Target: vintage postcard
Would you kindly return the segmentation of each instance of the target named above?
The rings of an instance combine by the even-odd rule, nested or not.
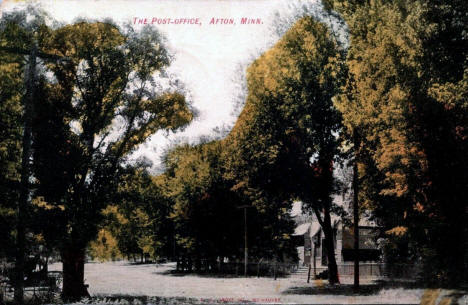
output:
[[[468,48],[468,8],[464,1],[310,0],[42,0],[32,1],[0,0],[0,304],[425,304],[429,305],[468,304]]]

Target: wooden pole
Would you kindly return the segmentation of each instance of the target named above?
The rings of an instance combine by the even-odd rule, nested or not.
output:
[[[247,207],[244,207],[244,229],[245,227],[244,234],[245,232],[244,237],[245,244],[244,251],[244,276],[247,276],[248,262],[248,250],[247,231]]]
[[[354,137],[355,156],[353,166],[353,214],[354,236],[354,290],[358,291],[360,286],[359,263],[359,209],[358,194],[359,190],[358,185],[359,182],[358,179],[357,152],[359,143],[355,134]]]
[[[30,167],[32,136],[32,120],[34,109],[34,91],[36,75],[36,67],[37,47],[33,44],[29,56],[28,70],[25,74],[26,92],[24,103],[24,125],[22,145],[21,185],[17,210],[17,239],[16,252],[15,271],[14,300],[16,304],[24,304],[24,278],[25,256],[25,220],[28,204],[30,197]]]
[[[244,276],[247,276],[248,266],[248,237],[247,218],[247,208],[251,208],[252,206],[247,205],[243,205],[243,206],[236,207],[239,209],[244,209]]]
[[[34,41],[30,50],[21,48],[0,46],[0,51],[16,54],[27,55],[29,59],[28,68],[25,74],[25,81],[26,93],[24,99],[24,125],[22,145],[21,177],[19,198],[17,208],[17,221],[16,225],[17,233],[15,260],[15,267],[14,300],[16,304],[24,304],[24,276],[25,254],[25,219],[27,211],[27,207],[30,199],[30,184],[29,180],[31,174],[30,165],[32,153],[31,149],[32,141],[32,120],[34,113],[34,93],[36,77],[36,73],[37,57],[47,60],[70,60],[69,58],[45,53],[39,51]]]

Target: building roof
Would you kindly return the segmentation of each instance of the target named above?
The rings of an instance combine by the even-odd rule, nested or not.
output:
[[[295,233],[294,231],[293,236],[298,236],[306,234],[309,230],[311,226],[311,224],[309,223],[305,223],[298,225],[295,229]]]
[[[316,221],[314,221],[313,223],[312,221],[311,236],[312,237],[313,237],[319,232],[321,228],[320,224]]]

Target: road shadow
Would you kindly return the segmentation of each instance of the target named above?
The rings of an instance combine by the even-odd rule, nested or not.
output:
[[[367,284],[361,284],[358,290],[355,290],[353,284],[346,284],[330,285],[326,282],[318,282],[314,284],[308,284],[312,286],[301,286],[291,287],[282,292],[282,294],[315,295],[323,295],[358,296],[374,295],[383,289],[395,289],[399,288],[404,289],[424,289],[427,291],[441,289],[440,287],[432,287],[419,281],[396,280],[390,280],[375,280],[374,282]],[[468,290],[464,288],[451,288],[453,290],[446,296],[456,300],[457,300],[468,293]]]
[[[152,273],[154,274],[172,276],[177,277],[193,276],[205,278],[246,278],[244,275],[239,275],[227,273],[204,272],[184,272],[168,269],[164,270],[161,270],[153,272]],[[271,278],[272,280],[274,279],[270,276],[266,276],[248,275],[247,278]],[[288,276],[277,276],[278,279],[282,278],[286,278]]]
[[[389,280],[375,280],[371,283],[361,284],[357,290],[355,289],[353,284],[346,284],[330,285],[325,281],[318,281],[312,284],[314,286],[302,286],[292,287],[284,291],[283,294],[292,294],[315,295],[340,295],[344,296],[363,295],[373,295],[378,293],[381,289],[388,288],[395,288],[412,289],[423,288],[420,283],[412,281],[412,282],[407,281]]]
[[[341,284],[343,285],[327,285],[310,287],[291,287],[282,292],[282,294],[288,294],[311,295],[340,295],[344,296],[363,295],[372,295],[378,293],[382,288],[382,286],[378,284],[371,284],[361,285],[358,291],[354,290],[353,285]]]

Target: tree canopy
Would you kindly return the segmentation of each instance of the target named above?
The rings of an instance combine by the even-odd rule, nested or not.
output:
[[[349,42],[344,50],[328,27],[311,17],[303,17],[288,30],[275,45],[254,61],[247,70],[247,93],[245,105],[234,126],[223,140],[201,140],[199,144],[183,144],[172,148],[164,157],[165,173],[151,176],[143,164],[129,164],[129,156],[152,135],[161,130],[176,131],[188,125],[195,115],[180,88],[164,88],[161,83],[171,59],[160,33],[148,26],[137,31],[131,27],[119,27],[112,22],[79,21],[72,24],[51,26],[43,12],[29,10],[4,14],[0,20],[0,237],[0,256],[12,257],[16,247],[16,265],[22,265],[26,229],[31,239],[59,252],[63,262],[65,299],[73,300],[85,295],[84,270],[85,251],[102,260],[124,257],[189,259],[199,271],[203,260],[212,268],[219,268],[226,261],[242,261],[245,242],[249,244],[249,254],[256,260],[296,261],[297,255],[292,238],[294,224],[289,213],[293,199],[303,200],[305,208],[314,213],[324,232],[331,284],[339,281],[335,259],[331,215],[334,209],[332,196],[338,187],[333,168],[346,159],[343,151],[354,152],[359,175],[355,181],[360,208],[370,210],[388,239],[387,262],[421,263],[426,281],[442,284],[458,284],[467,279],[468,237],[467,214],[468,90],[468,11],[464,1],[396,0],[323,0],[328,13],[345,21],[349,30]]]
[[[121,165],[135,148],[158,130],[176,130],[186,125],[192,118],[192,113],[182,94],[176,90],[164,90],[157,86],[156,76],[160,77],[170,61],[160,34],[152,28],[147,27],[138,32],[130,28],[120,29],[111,23],[91,22],[84,21],[55,28],[48,27],[42,19],[37,19],[38,26],[29,28],[23,25],[29,13],[24,12],[2,19],[2,45],[12,50],[37,48],[38,66],[32,66],[38,75],[33,81],[34,90],[32,135],[33,151],[32,166],[36,187],[33,194],[34,212],[39,223],[33,229],[41,233],[50,244],[60,250],[64,264],[64,295],[69,298],[76,298],[83,294],[83,267],[84,251],[89,241],[95,237],[100,219],[100,210],[105,207],[118,179]],[[2,103],[2,107],[8,107],[8,115],[21,115],[21,100],[25,93],[21,86],[11,87],[22,78],[23,57],[0,54],[12,59],[2,63],[2,76],[8,79],[2,83],[2,96],[8,103]],[[53,223],[40,221],[53,216]],[[24,35],[21,39],[11,33]]]
[[[246,104],[233,129],[226,139],[227,147],[226,152],[227,176],[236,181],[235,189],[246,194],[260,207],[271,205],[276,201],[282,202],[283,208],[288,209],[293,198],[300,198],[314,211],[323,225],[329,240],[333,240],[330,221],[331,197],[334,190],[333,164],[337,157],[338,140],[337,136],[341,126],[340,115],[333,105],[332,98],[338,92],[340,85],[340,54],[338,46],[326,26],[309,17],[304,17],[297,22],[280,40],[274,47],[266,52],[249,67],[247,74],[248,94]],[[334,263],[334,251],[330,248],[330,264]],[[335,262],[333,277],[332,281],[338,281]]]
[[[466,268],[466,243],[467,239],[466,212],[466,158],[467,138],[465,134],[468,122],[466,113],[467,56],[466,5],[459,0],[448,3],[428,1],[329,1],[348,23],[350,31],[350,45],[346,62],[349,72],[343,94],[338,96],[336,105],[343,115],[344,123],[350,135],[359,137],[360,144],[357,148],[363,191],[362,197],[368,206],[374,207],[375,213],[390,233],[397,237],[405,236],[410,242],[410,252],[403,256],[409,259],[423,258],[427,267],[424,273],[428,280],[444,279],[453,283],[459,282],[462,273],[459,268]]]
[[[23,118],[22,113],[23,109],[22,100],[22,95],[24,91],[24,81],[22,75],[25,63],[22,59],[22,55],[16,54],[0,49],[0,97],[0,213],[0,243],[4,245],[0,251],[0,256],[7,255],[11,255],[14,248],[14,238],[12,230],[15,226],[16,208],[16,204],[19,194],[21,155],[22,122]],[[23,35],[25,30],[11,21],[16,17],[20,20],[21,16],[7,16],[0,20],[0,46],[3,47],[11,45],[12,41]]]

